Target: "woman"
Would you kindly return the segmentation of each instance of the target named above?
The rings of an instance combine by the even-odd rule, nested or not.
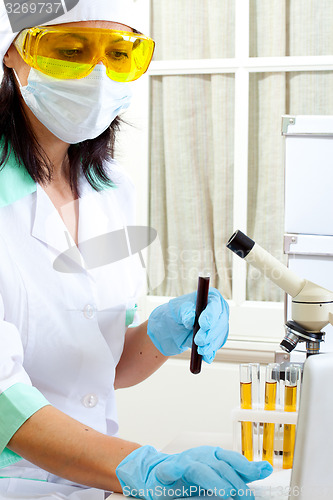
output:
[[[136,299],[142,282],[139,257],[135,255],[124,258],[121,249],[126,236],[124,228],[133,225],[133,186],[112,159],[118,114],[130,104],[131,82],[146,71],[153,53],[153,41],[136,31],[126,0],[80,0],[73,9],[57,17],[39,13],[38,24],[34,12],[14,18],[12,12],[1,11],[1,25],[6,27],[0,43],[4,72],[0,95],[1,170],[0,175],[0,440],[0,493],[21,495],[58,492],[67,495],[84,486],[149,498],[159,496],[157,488],[167,488],[169,496],[189,496],[182,488],[192,486],[191,495],[198,494],[196,488],[219,489],[226,498],[234,490],[245,490],[247,482],[267,476],[272,470],[267,463],[250,463],[239,454],[212,447],[192,449],[178,455],[165,455],[150,447],[115,438],[118,429],[114,395],[115,388],[127,387],[142,381],[162,365],[167,358],[190,347],[195,310],[195,294],[177,298],[154,310],[147,322],[126,330],[133,319]],[[208,307],[200,317],[200,330],[195,338],[204,360],[210,363],[226,339],[228,331],[228,306],[217,290],[210,289]]]

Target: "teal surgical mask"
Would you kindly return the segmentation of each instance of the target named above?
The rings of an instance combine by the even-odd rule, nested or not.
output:
[[[116,82],[110,79],[106,73],[106,69],[103,64],[99,64],[94,69],[91,74],[84,78],[77,80],[63,80],[50,77],[32,68],[29,73],[27,86],[22,86],[15,74],[20,86],[21,93],[26,104],[41,123],[57,137],[66,143],[73,144],[97,137],[107,129],[120,112],[128,108],[130,104],[132,93],[128,83]]]

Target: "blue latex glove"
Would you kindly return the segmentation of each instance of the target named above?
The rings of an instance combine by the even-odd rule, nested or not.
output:
[[[196,296],[198,292],[194,292],[171,300],[167,303],[160,306],[153,310],[148,321],[148,328],[147,332],[153,343],[161,353],[167,356],[175,355],[180,353],[192,346],[193,328],[195,317]],[[212,362],[215,356],[217,350],[223,346],[227,339],[229,329],[228,325],[229,319],[229,308],[227,303],[223,298],[219,291],[214,288],[210,288],[208,296],[208,304],[205,310],[200,314],[199,321],[200,328],[196,335],[194,340],[198,347],[198,353],[203,356],[203,360],[208,363]]]
[[[223,498],[237,497],[237,491],[240,498],[254,498],[246,484],[259,479],[263,479],[272,473],[272,466],[267,462],[250,462],[239,453],[212,446],[202,446],[190,449],[178,454],[169,455],[159,452],[151,446],[143,446],[130,454],[117,466],[116,473],[122,487],[124,495],[143,498],[150,500],[160,497],[172,498],[181,497],[203,495],[203,490],[215,492],[214,494]]]

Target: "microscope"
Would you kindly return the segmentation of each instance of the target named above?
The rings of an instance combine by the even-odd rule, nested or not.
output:
[[[227,247],[240,257],[252,265],[288,294],[292,297],[291,321],[287,321],[285,328],[285,336],[280,345],[283,350],[289,353],[294,349],[299,342],[305,342],[307,357],[314,354],[318,354],[320,349],[320,343],[324,340],[325,332],[321,331],[329,322],[333,326],[333,292],[321,287],[310,281],[301,278],[285,266],[241,231],[237,230],[229,239]]]

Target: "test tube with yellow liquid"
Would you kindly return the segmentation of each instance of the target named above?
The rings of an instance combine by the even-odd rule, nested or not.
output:
[[[298,386],[300,382],[301,374],[300,366],[292,365],[287,367],[285,373],[285,382],[284,405],[284,410],[290,412],[296,412],[297,408],[297,400]],[[295,442],[296,429],[296,425],[290,424],[284,424],[283,443],[283,469],[288,469],[292,468]]]
[[[257,406],[259,377],[259,364],[240,364],[240,393],[241,409],[252,409]],[[241,424],[241,441],[242,453],[247,459],[252,461],[254,458],[253,433],[254,424],[251,422],[243,421]]]
[[[251,366],[248,364],[240,364],[240,405],[242,409],[252,409],[252,377]],[[241,422],[241,440],[242,454],[249,460],[253,461],[253,435],[252,422]]]
[[[265,393],[265,399],[264,410],[271,411],[276,410],[278,399],[278,395],[280,374],[279,373],[280,369],[279,365],[275,363],[270,363],[266,368]],[[273,466],[274,451],[275,423],[264,423],[263,432],[263,439],[262,460],[266,460]]]

